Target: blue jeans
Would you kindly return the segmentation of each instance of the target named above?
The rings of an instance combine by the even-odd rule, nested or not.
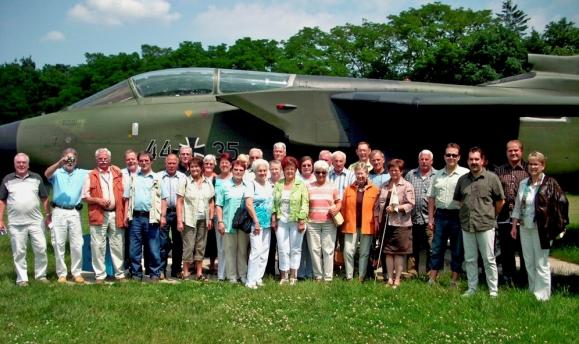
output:
[[[433,236],[431,259],[430,262],[432,270],[440,271],[444,265],[444,259],[447,241],[450,237],[451,262],[450,263],[452,273],[453,272],[461,273],[462,269],[462,263],[464,259],[464,253],[462,241],[462,232],[459,218],[458,211],[438,209],[435,216],[435,230]]]
[[[159,277],[161,272],[160,245],[160,237],[159,224],[149,223],[149,218],[144,216],[139,216],[132,219],[130,227],[130,260],[131,258],[130,272],[132,277],[142,278],[143,276],[141,261],[143,254],[143,244],[145,244],[145,254],[148,258],[150,270],[150,277]]]

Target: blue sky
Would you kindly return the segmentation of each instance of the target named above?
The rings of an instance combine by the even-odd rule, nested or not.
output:
[[[85,62],[85,52],[111,54],[139,52],[142,44],[156,45],[162,48],[177,48],[181,41],[201,41],[205,47],[222,43],[233,44],[236,39],[248,36],[255,39],[266,38],[281,40],[289,38],[302,28],[317,26],[324,30],[347,23],[359,24],[365,19],[374,22],[383,22],[390,15],[412,7],[417,8],[429,1],[405,0],[226,0],[0,0],[0,64],[30,56],[39,67],[45,64],[59,64],[77,65]],[[579,0],[515,0],[516,4],[531,17],[530,26],[542,32],[547,23],[565,17],[579,24]],[[450,5],[454,8],[489,9],[496,13],[501,9],[502,0],[468,0],[464,1],[440,1]]]

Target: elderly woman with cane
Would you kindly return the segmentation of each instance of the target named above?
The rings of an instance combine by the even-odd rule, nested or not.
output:
[[[375,214],[379,219],[384,219],[382,222],[385,233],[383,249],[386,255],[387,275],[387,284],[396,289],[400,284],[400,278],[403,267],[403,262],[406,254],[412,254],[412,231],[411,212],[415,202],[414,190],[412,185],[402,177],[404,166],[404,161],[400,159],[394,159],[388,163],[388,169],[391,179],[383,185],[380,191],[379,199],[376,205]]]

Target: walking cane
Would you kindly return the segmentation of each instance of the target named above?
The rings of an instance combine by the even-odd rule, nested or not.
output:
[[[388,217],[389,217],[388,213],[386,213],[385,222],[384,226],[381,240],[380,244],[379,253],[378,257],[377,264],[380,264],[381,262],[381,256],[383,248],[384,241],[385,235],[386,230],[388,222]],[[377,279],[377,269],[376,267],[374,274],[375,272],[375,282]],[[382,266],[383,274],[384,276],[384,266]]]

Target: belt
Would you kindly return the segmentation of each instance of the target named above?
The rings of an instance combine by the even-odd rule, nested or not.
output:
[[[147,211],[142,211],[134,210],[133,213],[133,217],[149,217],[149,212]]]
[[[176,207],[168,207],[167,209],[167,213],[170,212],[176,212]]]
[[[53,202],[51,202],[51,206],[54,208],[58,208],[68,210],[74,210],[72,209],[80,210],[83,208],[83,204],[81,203],[78,204],[73,206],[59,205]]]
[[[459,214],[459,209],[442,209],[438,208],[437,210],[436,208],[436,212],[441,214],[450,215],[455,215]]]

